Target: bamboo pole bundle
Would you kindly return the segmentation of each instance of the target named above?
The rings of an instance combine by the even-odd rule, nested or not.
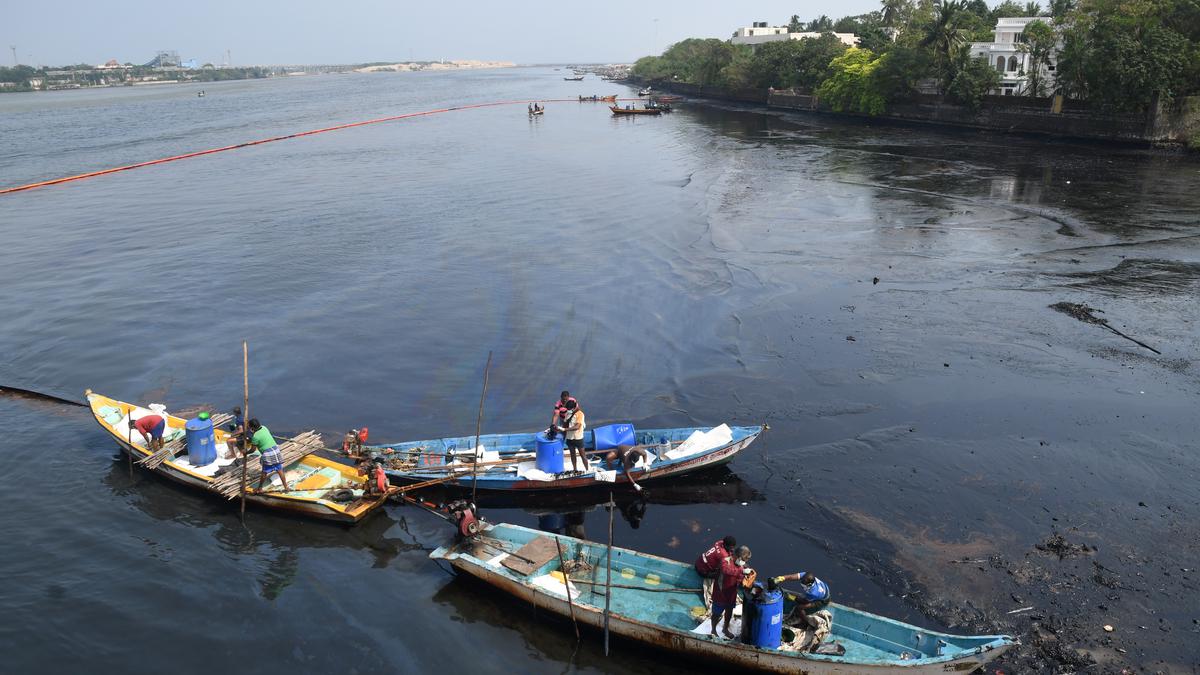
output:
[[[229,499],[237,498],[242,490],[242,474],[246,474],[246,482],[259,479],[262,471],[261,460],[258,456],[243,459],[244,472],[227,472],[209,482],[209,489]],[[289,466],[318,450],[323,449],[323,444],[320,436],[315,430],[300,434],[291,440],[280,445],[280,452],[285,469]]]
[[[139,459],[138,463],[149,469],[156,469],[165,462],[173,459],[176,454],[185,449],[186,445],[185,437],[182,436],[167,443],[158,451],[148,456]],[[232,420],[233,416],[229,414],[219,414],[212,417],[214,429],[222,426]]]

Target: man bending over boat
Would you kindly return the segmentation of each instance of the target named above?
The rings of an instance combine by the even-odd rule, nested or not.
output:
[[[785,620],[785,624],[805,628],[817,628],[817,621],[812,616],[824,610],[830,604],[831,596],[830,590],[826,583],[817,578],[810,572],[799,572],[793,574],[780,576],[773,578],[777,585],[789,580],[798,580],[801,585],[802,593],[797,598],[791,614]]]
[[[623,467],[626,477],[636,490],[640,492],[642,488],[633,477],[632,472],[639,460],[647,460],[648,456],[644,448],[636,446],[624,445],[619,445],[608,453],[605,457],[605,459],[611,469],[614,463],[619,461]]]
[[[717,626],[720,616],[724,616],[722,632],[726,638],[733,639],[737,637],[730,631],[729,626],[737,600],[738,594],[743,578],[754,573],[745,565],[752,555],[749,547],[742,545],[736,548],[733,555],[725,557],[721,564],[720,573],[714,585],[711,608],[711,636],[717,637]]]
[[[721,566],[724,559],[732,554],[737,545],[735,537],[731,535],[727,535],[721,540],[716,541],[711,548],[700,554],[694,564],[694,568],[703,580],[703,591],[705,606],[710,606],[714,582],[720,574]]]
[[[261,467],[260,480],[257,490],[262,491],[270,473],[278,474],[285,492],[289,490],[283,464],[283,460],[278,445],[267,427],[263,426],[256,417],[249,420],[248,427],[251,433],[250,444],[261,453]]]
[[[166,421],[162,416],[155,414],[148,414],[131,423],[133,428],[141,434],[146,441],[147,450],[153,453],[161,449],[163,445],[163,436],[165,432],[166,425]]]

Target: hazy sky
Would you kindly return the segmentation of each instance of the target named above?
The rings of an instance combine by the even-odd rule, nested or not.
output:
[[[1,64],[12,65],[11,45],[16,45],[19,62],[41,66],[83,62],[95,64],[114,58],[121,62],[147,63],[159,49],[176,49],[182,58],[220,64],[227,48],[235,65],[454,59],[508,60],[520,63],[630,61],[686,37],[729,37],[736,28],[760,20],[782,25],[793,13],[807,19],[823,14],[836,17],[877,9],[878,0],[755,1],[669,0],[527,0],[518,2],[441,0],[412,1],[350,0],[199,0],[170,2],[139,0],[59,0],[46,4],[24,0],[5,0],[0,22]]]

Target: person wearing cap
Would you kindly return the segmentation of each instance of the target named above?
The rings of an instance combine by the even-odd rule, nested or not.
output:
[[[564,434],[565,444],[571,456],[572,470],[576,472],[580,471],[576,459],[577,455],[584,469],[589,468],[584,448],[584,432],[586,428],[586,421],[584,413],[574,398],[570,398],[564,403],[565,415],[557,429]]]
[[[563,390],[560,394],[560,398],[555,402],[550,429],[556,434],[566,415],[566,402],[575,400],[567,390]]]
[[[793,574],[778,576],[773,579],[777,585],[790,580],[798,580],[802,591],[798,596],[791,614],[786,622],[792,625],[816,627],[811,616],[823,610],[831,603],[831,593],[827,584],[816,577],[810,572],[799,572]]]
[[[139,432],[146,441],[147,450],[154,453],[163,447],[163,436],[165,432],[166,425],[166,421],[162,416],[155,414],[148,414],[133,422],[131,428]]]
[[[258,490],[262,491],[263,487],[271,473],[279,474],[285,492],[289,490],[283,464],[283,460],[278,445],[267,427],[263,426],[256,417],[248,421],[248,430],[252,433],[249,443],[261,453],[261,470]]]

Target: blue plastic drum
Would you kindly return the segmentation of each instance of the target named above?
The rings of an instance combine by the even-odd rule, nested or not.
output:
[[[186,421],[185,426],[186,442],[188,454],[188,462],[194,466],[206,466],[216,461],[216,445],[213,425],[211,419],[201,419],[197,418]]]
[[[753,618],[749,628],[749,643],[759,648],[772,649],[778,649],[781,643],[783,611],[783,594],[779,591],[770,591],[765,589],[753,600]],[[761,587],[761,583],[755,585]]]
[[[551,475],[563,472],[563,453],[564,445],[561,435],[550,441],[543,432],[537,435],[536,444],[536,468]]]

